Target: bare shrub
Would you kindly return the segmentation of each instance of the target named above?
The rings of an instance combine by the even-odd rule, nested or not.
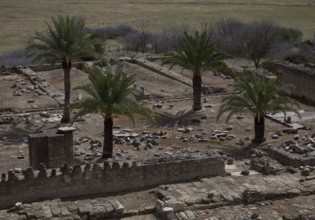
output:
[[[211,39],[217,46],[219,50],[228,54],[233,55],[239,56],[243,55],[243,51],[242,46],[243,46],[242,39],[243,31],[245,28],[245,24],[235,19],[231,18],[227,19],[224,19],[220,20],[213,25],[212,30],[212,34],[213,32]]]
[[[32,61],[33,59],[29,57],[27,57],[25,49],[16,49],[4,53],[0,55],[0,66],[11,66],[24,65],[28,65],[32,64]]]
[[[281,34],[282,40],[280,44],[282,48],[278,49],[278,50],[275,54],[277,58],[281,59],[298,64],[303,63],[314,62],[315,60],[315,46],[312,40],[307,40],[303,42],[302,41],[302,34],[303,33],[298,30],[284,27],[281,27]]]
[[[124,43],[126,44],[126,49],[129,50],[140,51],[144,53],[145,52],[146,52],[149,47],[150,42],[153,35],[150,31],[148,22],[142,22],[138,25],[137,29],[134,29],[134,31],[129,33],[124,36],[123,36],[119,39]]]
[[[279,27],[280,31],[281,42],[282,41],[284,41],[289,43],[294,44],[298,43],[302,41],[303,34],[300,30],[292,28],[284,27]]]
[[[131,50],[139,52],[140,51],[144,53],[147,49],[151,37],[153,36],[152,33],[148,32],[149,33],[144,33],[140,31],[136,31],[138,32],[127,34],[127,35],[122,37],[121,40],[125,43],[126,47],[127,50]]]
[[[169,51],[178,49],[181,41],[182,41],[185,32],[189,32],[190,28],[191,29],[188,25],[184,24],[179,24],[181,25],[175,25],[169,26],[163,29],[161,32],[155,33],[151,39],[151,43],[152,47],[156,53],[165,53]]]
[[[93,28],[88,28],[87,30],[93,33],[97,33],[107,39],[115,39],[126,36],[126,35],[137,32],[137,30],[129,25],[125,24],[122,24],[117,26],[112,26]]]
[[[244,55],[250,59],[254,62],[256,68],[258,68],[260,63],[261,59],[266,57],[273,52],[272,50],[276,48],[279,41],[279,28],[273,22],[265,21],[255,21],[245,25],[243,29],[242,40],[242,47]]]
[[[287,61],[298,64],[303,63],[313,62],[314,60],[314,53],[313,48],[308,45],[303,45],[305,44],[292,48],[291,48],[283,53],[283,54],[282,58]]]
[[[299,30],[281,27],[270,21],[255,21],[248,23],[244,23],[234,19],[225,19],[223,20],[218,20],[213,27],[213,32],[212,41],[217,45],[219,50],[233,56],[244,57],[251,59],[254,63],[256,68],[260,65],[261,59],[279,55],[279,52],[286,51],[301,40],[302,34]]]

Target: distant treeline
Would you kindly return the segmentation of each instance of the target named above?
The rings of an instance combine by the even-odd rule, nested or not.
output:
[[[281,26],[273,22],[267,21],[255,21],[246,23],[235,19],[224,19],[213,23],[202,22],[198,28],[198,31],[204,31],[208,33],[210,41],[215,44],[218,50],[231,57],[244,57],[252,60],[257,67],[263,58],[270,58],[283,59],[294,63],[315,62],[315,44],[314,39],[303,41],[303,35],[300,30]],[[179,50],[184,32],[192,32],[197,29],[185,24],[171,25],[157,32],[151,31],[149,23],[144,22],[136,27],[125,24],[114,26],[109,26],[94,28],[86,28],[91,35],[97,35],[107,39],[116,39],[122,47],[118,49],[130,50],[139,52],[164,53],[174,50]],[[0,56],[0,65],[26,65],[31,63],[31,59],[26,57],[23,49],[6,52]]]

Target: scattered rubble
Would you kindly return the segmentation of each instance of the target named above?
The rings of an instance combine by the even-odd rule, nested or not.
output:
[[[257,158],[253,157],[250,162],[250,168],[259,172],[266,175],[277,175],[282,173],[286,171],[286,170],[283,165],[279,164],[276,160],[273,160],[267,157]]]

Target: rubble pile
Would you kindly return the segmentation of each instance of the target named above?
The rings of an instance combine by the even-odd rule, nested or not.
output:
[[[276,175],[285,172],[286,170],[284,167],[275,160],[271,159],[267,157],[257,158],[259,157],[253,157],[250,162],[250,169],[256,170],[256,171],[266,175]]]
[[[309,156],[315,156],[315,140],[312,138],[307,134],[306,134],[301,137],[299,136],[301,135],[295,135],[293,139],[293,140],[286,141],[282,146],[284,150],[293,154],[299,154]]]
[[[50,123],[60,122],[60,121],[62,117],[60,114],[50,113],[46,111],[43,111],[39,113],[39,116],[41,116],[43,122]]]
[[[12,87],[10,88],[14,89],[13,94],[13,96],[21,96],[25,94],[35,93],[34,96],[37,96],[46,95],[46,93],[39,89],[40,88],[36,85],[27,85],[29,84],[25,81],[21,81],[19,80],[10,86]],[[27,101],[30,102],[32,101]]]

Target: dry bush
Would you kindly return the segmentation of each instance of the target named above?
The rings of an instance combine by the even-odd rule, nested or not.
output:
[[[165,53],[171,50],[174,50],[179,49],[180,42],[181,42],[185,32],[189,32],[191,28],[187,25],[186,24],[182,24],[180,25],[173,25],[165,28],[160,32],[154,34],[151,39],[151,44],[154,51],[154,52],[159,53]]]
[[[24,65],[28,65],[32,64],[32,58],[27,57],[25,50],[26,49],[15,49],[17,50],[12,50],[7,52],[0,55],[0,66],[11,66]]]

